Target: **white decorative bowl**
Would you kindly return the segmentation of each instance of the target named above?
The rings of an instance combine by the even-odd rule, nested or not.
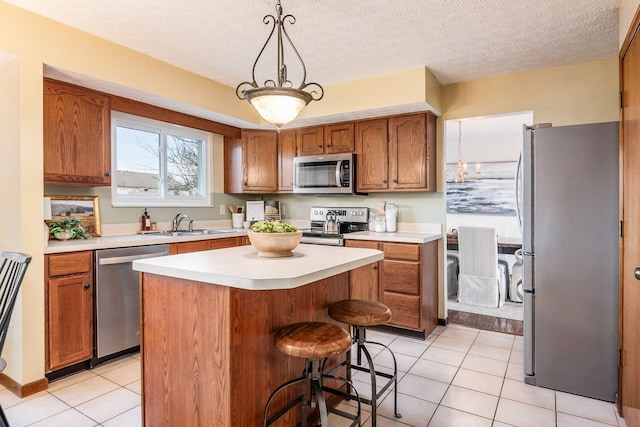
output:
[[[296,248],[299,245],[303,232],[273,233],[257,233],[249,230],[248,236],[251,243],[259,252],[257,256],[271,258],[293,256],[292,250]]]
[[[54,237],[59,240],[67,240],[71,239],[72,235],[72,232],[70,231],[60,231],[54,233]]]

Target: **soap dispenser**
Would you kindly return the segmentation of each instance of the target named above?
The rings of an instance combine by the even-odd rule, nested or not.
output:
[[[141,218],[141,230],[143,231],[147,231],[151,230],[151,219],[147,211],[147,208],[145,208],[143,214]]]

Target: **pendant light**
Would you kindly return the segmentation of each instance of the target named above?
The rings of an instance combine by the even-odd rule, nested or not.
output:
[[[458,137],[458,154],[457,169],[455,175],[455,183],[465,183],[465,178],[467,174],[467,164],[462,162],[461,145],[461,121],[458,121],[459,134]]]
[[[267,15],[263,18],[263,22],[268,25],[271,21],[273,26],[270,34],[255,60],[252,71],[252,81],[241,82],[236,89],[236,94],[239,99],[245,99],[251,103],[265,120],[279,127],[295,119],[303,108],[310,102],[322,99],[324,92],[323,87],[316,83],[306,83],[306,67],[285,29],[284,22],[287,21],[291,24],[295,24],[295,17],[291,15],[282,16],[282,7],[279,0],[277,0],[276,8],[277,16]],[[269,43],[275,32],[277,36],[277,75],[275,79],[269,79],[264,82],[264,86],[260,87],[256,82],[255,75],[256,66],[262,54]],[[302,65],[302,81],[296,89],[287,76],[287,66],[285,62],[283,40],[283,35]]]

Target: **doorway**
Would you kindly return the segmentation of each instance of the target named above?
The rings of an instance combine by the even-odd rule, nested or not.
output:
[[[446,275],[447,299],[447,322],[467,325],[482,329],[522,335],[523,310],[520,295],[517,290],[521,275],[519,252],[522,236],[518,220],[517,184],[518,162],[522,147],[523,125],[533,125],[533,112],[528,111],[501,115],[463,118],[445,121],[445,171],[446,189],[447,271]],[[502,296],[496,305],[486,304],[472,298],[464,297],[465,288],[458,288],[460,266],[467,270],[469,261],[468,250],[460,256],[457,230],[462,226],[493,228],[497,237],[498,267],[498,286]]]

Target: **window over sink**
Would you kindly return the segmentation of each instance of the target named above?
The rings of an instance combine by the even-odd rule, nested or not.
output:
[[[211,206],[211,155],[212,133],[178,125],[114,111],[111,119],[112,155],[112,183],[111,189],[113,206]]]

